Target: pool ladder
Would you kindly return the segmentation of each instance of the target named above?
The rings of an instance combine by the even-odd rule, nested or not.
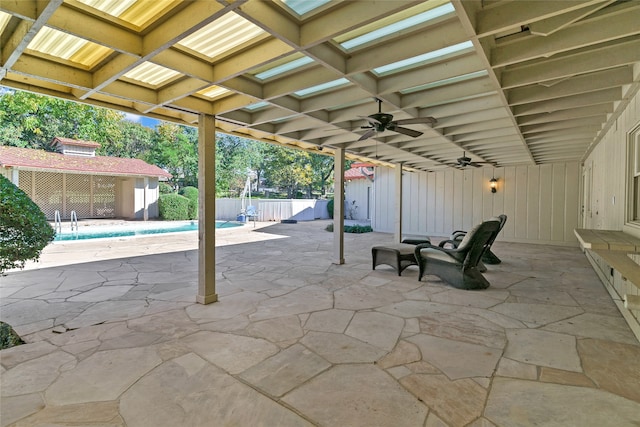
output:
[[[56,210],[54,213],[54,231],[58,234],[62,234],[62,227],[60,211]],[[70,228],[73,233],[74,229],[77,235],[78,232],[78,220],[76,211],[72,209],[70,216]]]

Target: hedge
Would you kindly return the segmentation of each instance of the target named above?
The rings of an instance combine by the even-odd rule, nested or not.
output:
[[[161,194],[159,198],[159,213],[161,218],[165,220],[185,220],[189,219],[189,199],[176,193],[171,194]]]
[[[189,213],[188,211],[189,219],[197,219],[198,215],[198,190],[196,187],[188,186],[180,190],[179,194],[189,199]]]
[[[169,194],[174,193],[174,189],[168,184],[164,182],[160,182],[159,185],[159,193],[162,194]]]

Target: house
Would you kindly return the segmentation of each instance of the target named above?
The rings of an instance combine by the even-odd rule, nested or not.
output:
[[[0,146],[0,173],[6,177],[25,192],[42,210],[49,220],[54,220],[56,210],[63,219],[69,219],[73,210],[79,219],[86,218],[111,218],[146,219],[158,217],[159,180],[170,178],[170,174],[158,167],[137,159],[97,156],[94,151],[101,145],[96,142],[57,137],[52,141],[58,152],[6,146]]]

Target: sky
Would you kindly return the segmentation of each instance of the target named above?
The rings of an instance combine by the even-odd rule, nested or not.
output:
[[[155,119],[150,118],[129,113],[125,113],[125,119],[132,122],[141,124],[143,126],[153,129],[161,122]]]

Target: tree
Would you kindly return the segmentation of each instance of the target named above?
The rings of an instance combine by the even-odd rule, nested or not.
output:
[[[295,198],[298,190],[307,186],[312,182],[313,173],[311,164],[310,153],[300,150],[293,149],[272,145],[268,145],[265,151],[264,160],[265,177],[270,184],[282,188],[286,189],[288,198]]]
[[[0,274],[9,269],[16,268],[23,268],[26,260],[38,260],[42,250],[55,238],[55,232],[40,209],[25,193],[0,174]]]
[[[262,168],[263,164],[262,160],[267,144],[232,135],[222,134],[218,134],[216,140],[216,192],[218,196],[227,196],[231,194],[238,195],[244,187],[247,177],[248,170],[254,170],[258,175],[258,180],[263,173]]]
[[[104,151],[111,142],[120,139],[120,122],[124,119],[124,114],[111,110],[78,103],[56,98],[43,96],[21,91],[4,91],[0,97],[0,144],[21,147],[44,149],[50,151],[54,149],[51,144],[54,138],[59,136],[77,139],[95,141],[105,145],[100,149]]]
[[[150,163],[155,164],[166,170],[173,175],[172,182],[179,186],[192,186],[197,187],[198,176],[197,137],[197,132],[187,127],[169,123],[163,123],[157,127],[152,139],[152,148],[143,153],[141,157],[146,161]]]

